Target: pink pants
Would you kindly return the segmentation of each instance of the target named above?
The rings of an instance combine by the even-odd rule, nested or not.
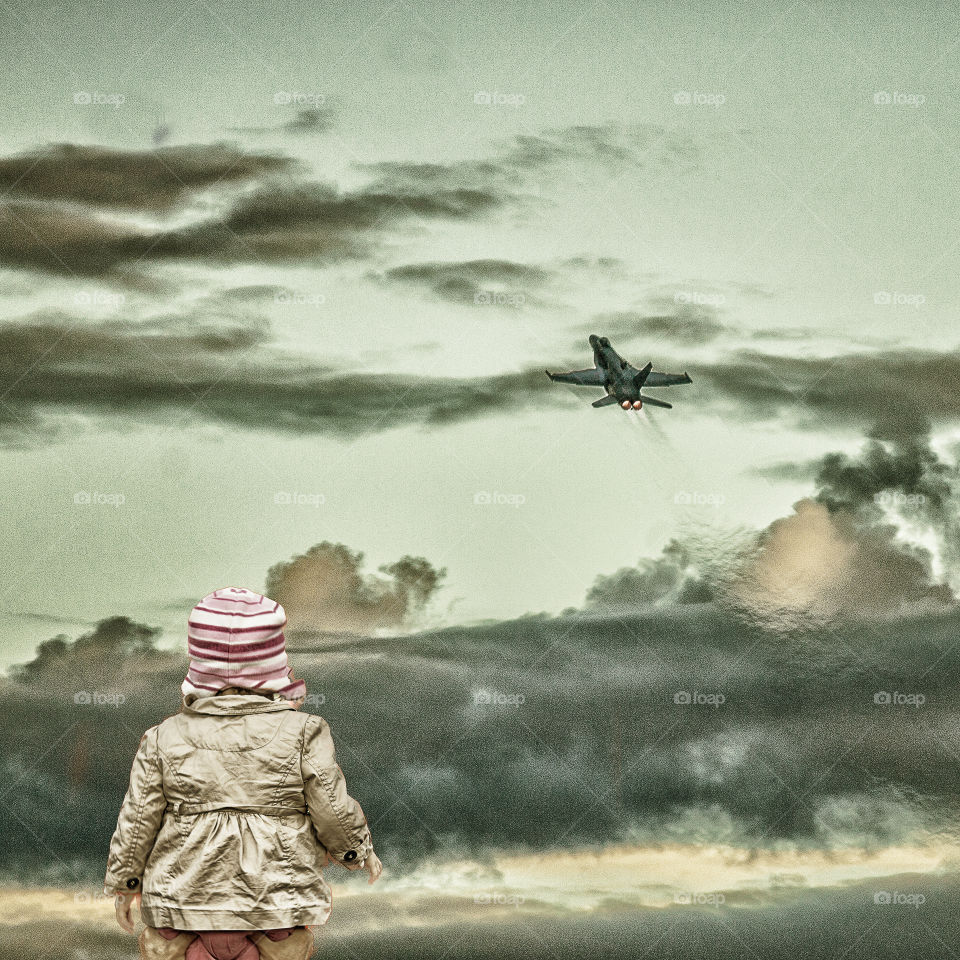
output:
[[[263,931],[179,931],[172,928],[153,928],[147,927],[141,936],[141,955],[152,960],[171,960],[175,957],[187,960],[271,960],[275,956],[280,959],[308,957],[313,951],[313,936],[311,931],[301,927]],[[289,939],[290,950],[280,949],[280,942]],[[169,948],[160,945],[169,941]]]

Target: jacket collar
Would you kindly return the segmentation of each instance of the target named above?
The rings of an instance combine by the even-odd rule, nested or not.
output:
[[[189,705],[184,703],[182,709],[184,713],[226,716],[275,712],[295,708],[292,702],[285,699],[271,700],[255,695],[232,694],[228,695],[211,695],[194,699]]]

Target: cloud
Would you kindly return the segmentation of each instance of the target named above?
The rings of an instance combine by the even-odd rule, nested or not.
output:
[[[332,110],[325,108],[309,108],[298,110],[295,117],[283,124],[282,130],[294,134],[319,133],[327,132],[334,126],[334,114]]]
[[[612,575],[599,575],[587,594],[584,605],[586,609],[611,610],[631,609],[652,604],[701,603],[713,599],[713,593],[696,568],[695,558],[690,547],[673,538],[664,548],[660,558],[641,560],[636,567],[621,568]]]
[[[561,264],[565,269],[605,273],[612,276],[622,276],[626,273],[625,263],[622,259],[605,256],[594,257],[583,255],[579,255],[561,260]]]
[[[56,426],[56,417],[77,412],[149,423],[176,410],[195,419],[284,433],[326,433],[352,437],[407,425],[435,426],[520,409],[550,385],[538,369],[467,379],[345,372],[268,348],[266,327],[259,323],[229,324],[196,321],[134,325],[121,322],[77,323],[62,315],[51,314],[16,323],[0,324],[0,385],[5,399],[0,411],[0,428],[7,443],[37,442],[51,438],[47,430]]]
[[[940,516],[956,508],[954,493],[955,469],[940,459],[929,445],[929,423],[917,424],[922,433],[904,436],[899,429],[892,436],[885,431],[875,432],[855,458],[841,452],[828,453],[820,461],[816,476],[818,491],[817,500],[833,510],[843,509],[858,514],[878,515],[886,493],[897,493],[915,498],[915,502],[923,505],[926,512]],[[898,425],[905,428],[908,423]]]
[[[477,189],[420,190],[386,179],[346,193],[326,184],[266,185],[235,203],[221,218],[172,234],[161,242],[160,255],[200,255],[223,260],[344,257],[358,255],[368,242],[401,222],[422,219],[474,220],[504,202],[502,195]]]
[[[931,423],[946,423],[960,419],[960,393],[954,386],[960,379],[960,350],[937,351],[902,348],[817,357],[762,353],[752,350],[735,350],[715,360],[682,361],[680,368],[689,366],[700,405],[723,409],[724,416],[766,421],[789,420],[804,430],[851,429],[891,440],[925,435]],[[618,311],[596,315],[582,330],[607,334],[616,343],[658,335],[682,344],[708,341],[724,333],[738,330],[720,321],[716,306],[680,304],[668,312],[649,314],[642,311]],[[677,366],[677,361],[664,360],[662,366]]]
[[[377,846],[398,874],[441,857],[488,859],[492,851],[521,847],[532,851],[617,842],[654,846],[673,842],[829,850],[918,842],[946,828],[954,789],[927,760],[960,718],[958,627],[960,607],[914,602],[935,592],[923,555],[901,547],[873,509],[873,489],[856,471],[881,462],[887,482],[940,494],[934,509],[949,512],[943,471],[924,449],[886,448],[886,458],[868,446],[858,458],[825,458],[817,495],[752,539],[722,533],[671,542],[660,558],[595,582],[584,612],[406,634],[436,594],[445,574],[422,557],[404,557],[367,574],[361,553],[327,541],[269,569],[265,589],[289,610],[292,664],[331,722],[349,783],[376,825]],[[175,710],[187,658],[155,649],[157,629],[115,615],[76,639],[54,636],[0,688],[0,752],[18,804],[13,812],[48,843],[42,849],[0,842],[0,867],[40,874],[68,862],[96,876],[141,730]],[[907,706],[877,699],[893,691],[923,698]],[[66,812],[49,801],[66,791],[75,798]],[[74,700],[80,691],[109,695],[91,704]],[[390,629],[389,639],[364,635]],[[76,820],[85,830],[62,830]]]
[[[288,173],[300,168],[299,162],[279,155],[249,153],[232,144],[186,145],[165,147],[149,150],[121,150],[99,146],[84,146],[64,143],[52,145],[0,159],[0,192],[17,200],[70,201],[97,207],[164,212],[178,206],[199,190],[257,180],[269,174]]]
[[[407,264],[389,269],[380,275],[383,279],[426,288],[439,298],[454,303],[476,304],[489,302],[499,294],[521,297],[520,303],[534,302],[536,298],[531,289],[542,287],[552,278],[552,272],[544,268],[502,259],[478,259],[469,261],[436,261]]]
[[[211,265],[253,262],[297,262],[326,263],[365,258],[397,227],[438,220],[471,222],[509,204],[523,204],[542,173],[578,163],[650,168],[685,163],[693,154],[685,136],[651,126],[627,127],[610,125],[549,130],[538,136],[518,136],[484,159],[433,163],[388,162],[360,165],[373,179],[364,186],[344,191],[331,184],[305,180],[303,164],[283,155],[247,153],[230,144],[173,146],[134,151],[62,144],[0,160],[0,187],[7,183],[9,196],[0,206],[0,265],[60,275],[93,275],[123,279],[168,261],[201,261]],[[217,207],[177,226],[150,226],[120,215],[124,212],[182,213],[198,191],[223,186]],[[302,111],[288,126],[290,133],[320,129],[329,119],[323,111]]]
[[[853,353],[821,358],[767,354],[744,350],[719,361],[698,363],[691,373],[712,397],[705,398],[713,404],[727,398],[738,414],[765,420],[789,418],[810,429],[854,428],[866,433],[878,427],[888,436],[912,435],[922,431],[928,421],[948,421],[960,418],[960,393],[954,386],[960,379],[960,351],[901,349],[861,353]]]
[[[276,284],[250,284],[246,285],[228,288],[214,295],[214,299],[218,299],[228,304],[241,304],[252,303],[261,305],[265,302],[276,301],[278,297],[289,295],[290,291],[286,287]]]
[[[474,219],[502,202],[496,195],[475,190],[426,191],[390,190],[385,184],[346,193],[324,184],[264,186],[237,200],[224,211],[189,226],[153,229],[89,211],[37,203],[9,202],[0,206],[0,264],[54,273],[108,276],[123,267],[140,269],[169,260],[194,260],[217,264],[245,262],[333,262],[367,256],[378,239],[401,222],[431,219]]]
[[[141,265],[141,260],[150,253],[153,242],[161,235],[141,226],[106,216],[94,210],[30,201],[12,201],[0,202],[0,264],[11,267],[64,275],[98,276],[111,274],[124,263]]]
[[[809,340],[823,336],[822,332],[809,327],[794,327],[763,328],[753,331],[750,335],[752,339],[765,340],[796,341]]]
[[[518,620],[387,637],[325,638],[291,649],[291,663],[331,726],[348,784],[370,818],[379,851],[395,875],[445,857],[487,859],[494,850],[546,851],[597,844],[724,843],[744,851],[769,847],[840,851],[953,837],[955,783],[929,758],[941,756],[960,720],[958,610],[828,629],[812,625],[801,637],[769,631],[711,603]],[[8,806],[0,806],[0,870],[33,874],[70,864],[96,883],[141,732],[177,710],[187,657],[155,662],[143,651],[117,655],[122,671],[106,656],[89,661],[103,664],[102,678],[89,669],[72,677],[70,656],[50,659],[43,676],[61,677],[61,684],[8,682],[0,687],[0,751]],[[78,690],[123,693],[123,703],[75,703],[71,681]],[[924,695],[919,706],[875,701],[884,690]],[[723,702],[698,702],[692,695],[723,695]],[[24,842],[24,824],[45,843]]]
[[[58,408],[148,417],[163,409],[191,410],[194,416],[241,425],[304,433],[323,431],[353,436],[405,424],[438,425],[521,408],[538,401],[550,386],[540,367],[474,378],[435,378],[396,374],[378,375],[340,371],[266,347],[268,329],[261,323],[211,325],[200,320],[189,326],[75,322],[63,314],[45,314],[0,326],[0,382],[9,386],[4,416],[29,420],[39,436],[38,414]],[[771,419],[788,411],[807,416],[817,410],[828,423],[852,425],[872,414],[877,418],[864,428],[891,439],[924,434],[929,420],[960,415],[958,393],[950,389],[951,375],[960,378],[960,354],[909,353],[871,356],[869,367],[852,358],[838,358],[834,363],[797,358],[767,358],[788,378],[784,380],[762,364],[740,369],[735,362],[690,365],[703,402],[716,407],[726,395],[742,413]],[[438,283],[456,280],[456,271],[426,269],[425,276]],[[243,299],[274,288],[265,285],[229,296]],[[886,394],[895,388],[900,391],[895,403]],[[376,401],[390,396],[389,406]]]
[[[585,601],[585,609],[620,610],[656,604],[714,601],[749,622],[784,631],[897,613],[913,605],[953,604],[955,598],[951,583],[960,577],[960,510],[957,499],[957,470],[937,457],[926,437],[898,437],[893,440],[869,439],[856,456],[832,452],[810,467],[817,493],[796,503],[790,516],[777,519],[761,532],[731,531],[724,540],[706,529],[684,540],[671,540],[660,556],[597,578]]]
[[[370,275],[380,280],[426,289],[434,296],[452,303],[480,304],[499,303],[512,306],[527,305],[563,306],[556,296],[561,290],[627,279],[630,275],[623,262],[615,258],[575,256],[537,264],[499,258],[479,258],[471,260],[424,261],[399,265]],[[544,293],[544,288],[550,288],[551,294]]]
[[[955,586],[960,580],[960,510],[958,506],[960,479],[957,466],[944,461],[931,446],[928,421],[919,416],[877,426],[857,457],[832,452],[821,459],[816,478],[818,493],[816,499],[834,512],[845,511],[856,517],[858,523],[889,532],[891,526],[913,528],[926,535],[945,575]]]
[[[605,123],[592,125],[582,124],[544,130],[537,134],[519,134],[506,140],[487,157],[477,160],[454,161],[444,164],[383,162],[370,165],[372,169],[424,183],[448,185],[454,182],[518,182],[521,176],[560,170],[575,164],[601,165],[616,171],[628,167],[652,170],[656,168],[672,169],[697,166],[700,159],[699,149],[693,137],[686,133],[652,123],[627,124]]]
[[[806,482],[812,482],[819,468],[818,462],[801,462],[786,460],[750,468],[748,473],[774,481],[784,481],[793,483]]]
[[[596,315],[588,325],[591,331],[602,328],[604,335],[627,342],[642,338],[646,341],[653,339],[669,340],[682,344],[697,344],[711,342],[730,329],[719,319],[717,309],[711,306],[665,301],[657,305],[660,312],[652,313],[641,311],[616,311]]]
[[[278,178],[256,184],[246,193],[222,201],[220,208],[189,223],[175,226],[151,226],[115,215],[106,205],[84,206],[29,196],[0,202],[0,265],[56,274],[123,278],[124,270],[140,272],[167,261],[202,261],[211,264],[297,262],[327,263],[369,256],[376,244],[399,225],[437,220],[473,221],[506,202],[506,195],[496,190],[473,187],[429,188],[386,175],[366,186],[345,192],[329,184]],[[126,184],[128,202],[148,202],[147,184]],[[172,187],[162,199],[169,205],[179,196]],[[96,198],[97,190],[89,187],[72,191]],[[248,170],[248,178],[259,171],[255,165]],[[155,203],[161,201],[155,187]]]
[[[161,630],[136,622],[125,616],[115,616],[99,621],[92,630],[71,641],[67,635],[60,634],[38,645],[34,659],[26,663],[11,668],[10,675],[16,681],[29,687],[41,685],[48,690],[79,689],[85,682],[91,685],[113,685],[120,681],[127,660],[138,662],[141,667],[146,664],[157,665],[169,662],[170,654],[158,649],[155,645]]]
[[[279,131],[296,135],[312,133],[324,133],[333,128],[335,120],[335,113],[332,108],[324,106],[297,109],[293,117],[279,124],[264,126],[235,126],[227,128],[232,132],[250,135],[275,133]]]
[[[928,601],[946,604],[955,600],[949,586],[933,582],[929,553],[924,550],[895,542],[896,526],[864,525],[846,511],[831,511],[823,504],[806,498],[795,504],[792,515],[774,521],[762,534],[754,557],[745,564],[737,578],[725,587],[725,598],[747,616],[784,630],[812,622],[834,623],[838,617],[855,618],[897,612],[905,605]]]
[[[380,575],[362,573],[363,553],[353,552],[343,544],[324,541],[288,561],[277,563],[268,570],[265,592],[283,605],[287,612],[291,631],[340,631],[366,633],[382,629],[409,627],[423,611],[439,587],[446,571],[434,568],[425,558],[404,556],[397,562],[380,566]]]

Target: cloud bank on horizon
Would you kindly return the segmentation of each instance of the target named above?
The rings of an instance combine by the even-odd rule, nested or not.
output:
[[[952,679],[960,665],[955,636],[960,612],[952,587],[957,555],[956,469],[931,450],[926,435],[886,442],[878,433],[856,456],[829,454],[816,467],[816,491],[759,533],[731,533],[726,540],[673,540],[660,557],[596,578],[581,609],[474,626],[411,631],[436,597],[445,574],[424,558],[407,556],[367,574],[361,553],[327,541],[268,569],[265,590],[288,608],[292,662],[320,711],[339,734],[341,762],[369,810],[381,843],[400,871],[435,857],[482,860],[495,850],[551,850],[617,842],[645,846],[672,842],[821,851],[935,843],[949,834],[956,788],[950,733],[960,720],[960,702]],[[91,822],[92,830],[57,833],[58,863],[13,840],[0,850],[0,868],[48,878],[87,871],[108,837],[133,748],[143,728],[176,709],[185,654],[159,647],[157,629],[117,615],[73,641],[62,635],[49,640],[3,684],[4,720],[0,730],[15,816],[53,843],[53,795],[69,796],[67,816]],[[926,531],[928,547],[903,542],[890,509]],[[39,765],[30,761],[54,743]]]
[[[676,842],[758,849],[836,850],[934,844],[951,836],[957,786],[951,741],[960,713],[955,687],[957,610],[919,612],[892,619],[813,628],[792,639],[752,626],[712,603],[620,613],[569,614],[384,638],[335,638],[291,649],[292,664],[313,698],[307,708],[329,719],[351,789],[362,798],[382,853],[400,873],[437,858],[483,860],[491,851],[543,851],[615,843],[644,846]],[[72,644],[49,643],[30,666],[3,684],[4,719],[0,732],[7,790],[0,870],[39,882],[86,882],[98,872],[141,731],[176,710],[187,658],[151,648],[143,625],[113,619]]]

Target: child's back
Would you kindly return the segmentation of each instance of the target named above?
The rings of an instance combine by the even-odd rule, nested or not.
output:
[[[330,890],[320,869],[331,858],[349,869],[379,868],[362,808],[347,792],[326,721],[297,711],[305,691],[286,665],[282,629],[286,619],[281,606],[256,594],[230,587],[204,599],[191,616],[191,664],[182,711],[148,730],[142,739],[110,849],[105,887],[118,892],[142,892],[141,914],[148,927],[179,931],[273,931],[325,923],[330,911]],[[300,694],[296,701],[232,690],[267,672],[278,678],[261,687]]]

